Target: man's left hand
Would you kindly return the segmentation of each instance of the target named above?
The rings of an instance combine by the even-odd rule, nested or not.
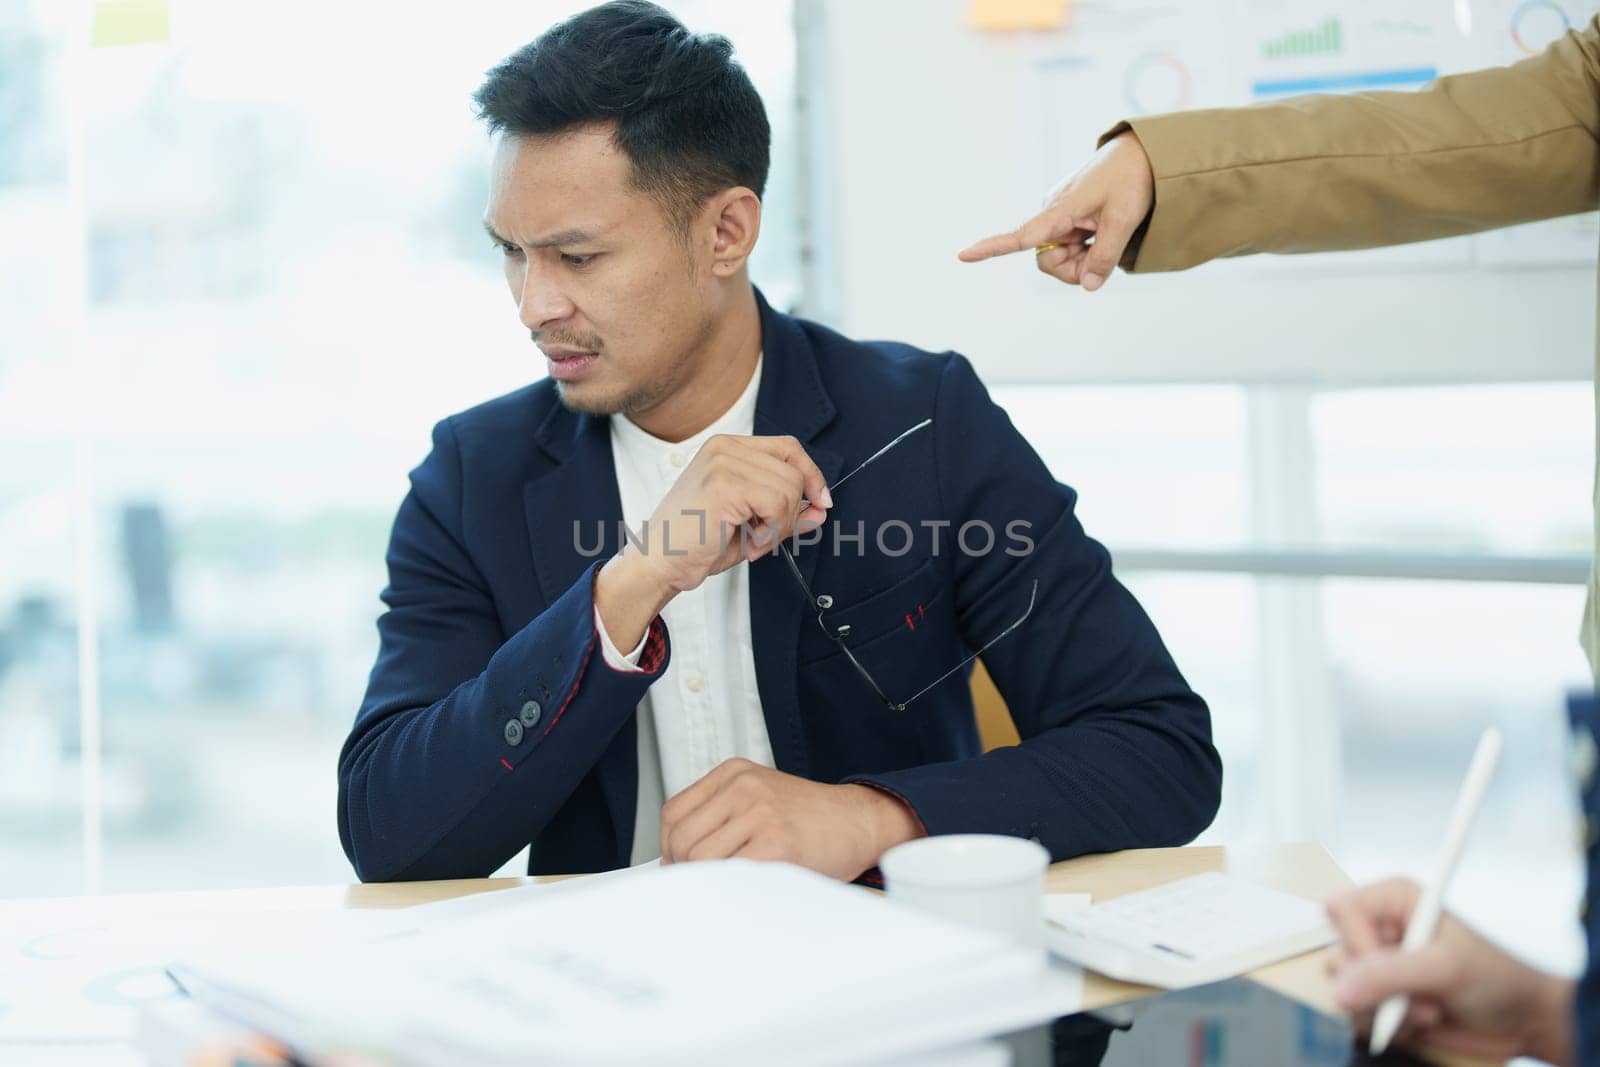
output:
[[[891,846],[922,835],[918,821],[905,803],[867,785],[819,783],[740,759],[727,760],[667,802],[661,814],[662,863],[731,858],[788,861],[848,882],[877,864],[880,855]]]

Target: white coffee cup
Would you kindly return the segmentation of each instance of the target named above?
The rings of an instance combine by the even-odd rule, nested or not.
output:
[[[1034,840],[998,835],[970,834],[925,837],[895,846],[883,854],[879,862],[890,898],[965,925],[994,932],[1029,947],[1043,947],[1042,907],[1044,872],[1050,861],[1049,852]]]

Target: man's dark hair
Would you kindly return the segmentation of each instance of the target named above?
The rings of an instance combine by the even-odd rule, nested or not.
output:
[[[762,196],[769,166],[770,128],[763,103],[725,36],[692,33],[666,10],[642,0],[615,0],[559,22],[490,71],[473,98],[490,131],[524,135],[552,134],[594,123],[615,123],[615,141],[632,163],[634,186],[659,198],[676,223],[684,227],[706,198],[728,187],[745,186]]]

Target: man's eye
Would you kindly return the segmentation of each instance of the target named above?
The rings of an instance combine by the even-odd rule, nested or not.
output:
[[[574,268],[581,268],[587,265],[595,258],[593,254],[570,254],[562,253],[561,258],[562,262]]]
[[[496,247],[506,256],[514,256],[522,254],[519,246],[506,242],[495,242]]]

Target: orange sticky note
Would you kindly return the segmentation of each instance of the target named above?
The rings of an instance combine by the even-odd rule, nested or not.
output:
[[[1069,10],[1069,0],[972,0],[969,11],[969,22],[973,28],[990,31],[1048,30],[1061,27],[1066,21]]]

